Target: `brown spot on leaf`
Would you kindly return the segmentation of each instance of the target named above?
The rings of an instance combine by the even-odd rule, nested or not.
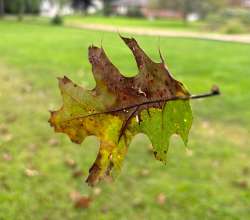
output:
[[[63,78],[59,78],[59,81],[60,79],[63,84],[71,83],[71,80],[65,76]]]

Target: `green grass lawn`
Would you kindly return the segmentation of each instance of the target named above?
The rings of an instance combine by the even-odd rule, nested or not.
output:
[[[168,65],[176,78],[183,81],[193,94],[207,92],[213,84],[219,85],[223,93],[221,97],[192,101],[194,120],[187,151],[179,138],[173,138],[168,157],[168,162],[166,166],[155,160],[149,149],[150,143],[143,135],[136,136],[130,148],[121,174],[115,182],[103,182],[92,190],[83,182],[99,148],[94,137],[87,138],[81,146],[71,143],[65,135],[55,133],[48,123],[49,109],[57,109],[61,103],[56,77],[66,75],[78,84],[93,89],[94,83],[87,57],[87,47],[92,44],[100,45],[101,43],[116,66],[127,76],[135,75],[137,71],[132,55],[116,34],[42,25],[19,23],[12,21],[0,21],[0,220],[21,220],[34,219],[38,220],[85,219],[97,220],[154,219],[216,219],[249,219],[250,213],[250,132],[250,97],[249,93],[250,81],[250,45],[201,40],[161,38],[160,45],[163,54],[167,59]],[[137,36],[137,40],[154,60],[159,60],[158,49],[158,38]],[[92,195],[93,201],[88,209],[76,209],[68,195],[76,190],[85,195]],[[71,176],[75,170],[83,170],[83,176],[75,178]],[[77,168],[71,169],[66,162],[70,159],[76,162]],[[167,197],[164,202],[156,201],[161,193]]]
[[[66,16],[65,19],[66,24],[98,24],[111,25],[119,27],[125,26],[126,27],[135,27],[146,28],[169,29],[178,31],[197,31],[201,30],[203,26],[202,22],[196,22],[186,23],[181,20],[171,19],[160,19],[150,20],[143,18],[138,18],[118,17],[114,17],[92,16],[85,16],[75,15],[73,16]]]

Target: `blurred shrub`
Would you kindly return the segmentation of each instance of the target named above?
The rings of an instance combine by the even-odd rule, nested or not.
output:
[[[112,15],[113,11],[112,6],[112,2],[116,1],[114,0],[103,0],[103,12],[105,16],[109,16]]]
[[[235,18],[236,19],[232,19],[228,20],[223,26],[222,25],[221,32],[228,34],[237,34],[246,33],[248,30],[245,24],[239,19]]]
[[[51,24],[56,25],[62,25],[63,23],[63,18],[59,15],[58,14],[51,19]]]
[[[228,8],[230,9],[226,9],[221,12],[221,17],[222,15],[223,19],[229,20],[227,19],[238,19],[245,24],[248,25],[250,24],[250,10],[244,9],[232,9]]]
[[[128,9],[127,16],[132,17],[143,17],[143,15],[140,9],[141,8],[135,7],[129,7]]]
[[[223,33],[234,34],[246,33],[246,32],[250,31],[250,12],[249,10],[241,9],[224,9],[224,10],[217,14],[209,15],[206,20],[207,20],[208,25],[207,26],[209,30],[216,31],[222,31]]]
[[[218,30],[221,26],[222,25],[226,24],[225,23],[225,22],[221,16],[222,15],[216,14],[212,14],[208,16],[207,17],[206,22],[207,20],[207,26],[206,24],[207,29],[214,31]]]
[[[6,13],[9,14],[18,14],[22,9],[23,13],[34,14],[38,14],[40,10],[40,5],[42,0],[5,0],[4,3],[4,8]]]

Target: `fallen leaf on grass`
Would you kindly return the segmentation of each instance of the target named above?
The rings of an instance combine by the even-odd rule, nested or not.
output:
[[[79,169],[75,170],[74,170],[72,174],[72,177],[77,178],[83,176],[83,171]]]
[[[164,205],[166,201],[166,197],[164,193],[159,193],[161,194],[157,195],[156,200],[157,204],[162,206],[163,205]]]
[[[21,89],[21,93],[30,93],[32,90],[32,85],[28,84],[24,85],[23,85]]]
[[[8,153],[4,153],[3,155],[3,159],[6,161],[11,161],[12,160],[12,156]]]
[[[138,208],[143,208],[145,205],[142,199],[140,198],[135,198],[132,203],[133,207]]]
[[[4,191],[2,190],[10,191],[11,189],[11,188],[7,182],[5,178],[0,178],[0,188],[2,193]]]
[[[53,138],[51,138],[50,140],[49,138],[48,144],[51,146],[58,146],[59,145],[59,141],[57,139]]]
[[[5,135],[9,133],[9,131],[7,125],[6,125],[2,123],[1,125],[0,123],[0,135]]]
[[[216,160],[214,160],[212,161],[212,165],[215,169],[216,168],[220,166],[220,161]]]
[[[94,197],[95,196],[99,196],[101,194],[102,190],[102,189],[98,187],[94,187],[93,192]]]
[[[65,163],[68,167],[73,168],[75,168],[77,166],[76,162],[72,159],[71,158],[67,158],[65,159]]]
[[[6,125],[2,123],[1,125],[0,123],[0,140],[1,140],[5,142],[11,141],[13,138],[13,136],[10,132],[7,126],[8,125]]]
[[[34,143],[30,143],[28,146],[29,150],[34,151],[36,151],[38,146],[38,145]]]
[[[8,142],[12,140],[13,139],[13,135],[10,133],[7,134],[2,136],[1,138],[4,142]]]
[[[244,189],[248,189],[248,182],[244,180],[240,180],[236,181],[233,181],[233,185],[239,188]]]
[[[43,90],[39,90],[41,91],[38,91],[37,96],[38,97],[41,99],[45,98],[49,95],[45,93],[47,92]]]
[[[145,177],[149,176],[150,172],[148,169],[142,169],[139,173],[140,176]]]
[[[242,171],[243,175],[248,175],[250,172],[250,168],[248,167],[244,167]]]
[[[81,209],[81,208],[85,209],[89,207],[92,201],[92,200],[89,196],[81,195],[80,192],[74,191],[70,193],[70,197],[73,203],[74,203],[74,207],[77,208]]]
[[[36,170],[34,169],[30,169],[28,168],[26,169],[25,170],[25,175],[29,177],[32,177],[40,175],[38,174],[40,173]]]
[[[105,214],[105,213],[109,212],[110,208],[108,205],[103,205],[101,208],[101,212]]]
[[[71,191],[73,192],[70,192],[69,196],[72,201],[74,202],[81,197],[81,196],[80,192],[76,191]]]
[[[17,120],[17,116],[13,114],[7,114],[5,118],[5,122],[10,124],[15,122]]]

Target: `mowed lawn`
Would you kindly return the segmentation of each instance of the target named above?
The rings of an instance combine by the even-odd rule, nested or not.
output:
[[[0,21],[0,220],[25,220],[29,219],[44,220],[78,219],[103,220],[182,219],[250,219],[250,98],[250,45],[199,40],[167,38],[161,38],[160,45],[158,38],[137,36],[137,40],[153,59],[159,62],[158,47],[160,47],[174,76],[185,84],[193,94],[208,92],[213,84],[220,85],[223,96],[193,101],[194,122],[187,150],[179,138],[173,137],[166,166],[155,160],[150,150],[150,141],[143,135],[136,136],[130,148],[121,174],[115,182],[103,182],[93,189],[87,186],[84,180],[98,150],[98,141],[93,137],[87,138],[82,145],[72,144],[64,134],[55,134],[48,124],[49,109],[59,109],[61,102],[56,77],[66,75],[77,83],[88,88],[93,88],[94,83],[87,57],[87,49],[90,44],[103,45],[115,65],[126,75],[131,76],[137,74],[137,68],[130,52],[116,34],[81,30],[47,25],[36,25],[4,21]],[[71,198],[75,191],[91,197],[92,201],[89,208],[75,208]],[[83,176],[79,176],[79,170],[83,170]],[[73,169],[74,161],[76,165]]]
[[[187,23],[182,20],[172,19],[155,19],[151,20],[143,18],[125,17],[120,16],[114,17],[92,16],[85,16],[76,15],[72,16],[65,16],[66,25],[67,24],[96,24],[101,25],[99,24],[116,26],[117,28],[122,27],[128,27],[158,29],[162,29],[180,31],[200,31],[205,28],[204,27],[204,23],[200,22],[191,22]]]

